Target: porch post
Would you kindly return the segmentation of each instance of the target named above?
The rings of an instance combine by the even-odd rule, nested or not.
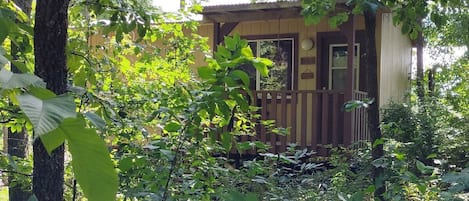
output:
[[[348,52],[347,57],[347,68],[345,89],[344,100],[347,101],[353,100],[354,89],[355,83],[354,77],[354,72],[355,48],[354,49],[355,41],[355,15],[351,14],[349,17],[349,20],[340,27],[341,31],[346,35],[348,48],[347,51]],[[354,133],[354,117],[353,112],[345,112],[344,123],[344,146],[350,145],[352,141],[352,136]]]
[[[214,22],[213,25],[213,46],[212,48],[214,52],[217,51],[217,47],[220,43],[221,42],[220,35],[221,35],[220,32],[220,23],[218,22]]]
[[[220,25],[220,22],[214,22],[213,41],[213,50],[216,51],[217,49],[217,45],[218,45],[224,42],[224,36],[226,36],[237,26],[239,22],[231,22],[225,23],[222,25]]]

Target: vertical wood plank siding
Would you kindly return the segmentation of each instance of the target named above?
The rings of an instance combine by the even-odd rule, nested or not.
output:
[[[289,131],[289,136],[281,136],[274,133],[266,126],[259,124],[258,132],[256,138],[249,138],[252,140],[256,139],[271,145],[270,151],[275,153],[285,151],[290,143],[294,143],[301,149],[305,148],[317,151],[319,155],[329,155],[327,145],[341,146],[352,142],[344,142],[346,132],[343,127],[344,123],[344,116],[345,112],[342,108],[345,100],[343,92],[328,90],[297,90],[293,91],[253,91],[255,99],[254,103],[261,108],[258,112],[261,120],[275,120],[275,126],[285,128]],[[363,140],[368,139],[366,125],[366,115],[364,107],[352,112],[355,118],[355,129],[352,136],[347,139],[358,140]],[[354,92],[356,100],[362,100],[366,98],[366,93],[362,92]]]

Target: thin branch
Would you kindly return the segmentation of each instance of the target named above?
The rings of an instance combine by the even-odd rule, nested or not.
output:
[[[1,173],[5,173],[16,174],[29,177],[32,177],[32,175],[30,174],[23,173],[15,171],[9,170],[0,170]]]

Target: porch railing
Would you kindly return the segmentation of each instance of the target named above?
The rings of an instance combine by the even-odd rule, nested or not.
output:
[[[350,144],[352,142],[345,142],[345,135],[352,135],[351,139],[354,141],[366,138],[362,132],[366,131],[366,116],[363,109],[358,110],[353,113],[354,120],[353,125],[353,131],[346,131],[344,128],[344,117],[345,112],[342,108],[345,101],[343,92],[331,90],[299,90],[295,91],[253,91],[254,100],[254,104],[260,108],[258,112],[261,120],[276,120],[275,126],[288,129],[290,135],[284,136],[275,134],[265,126],[261,125],[257,127],[257,136],[243,136],[241,140],[258,140],[271,145],[271,152],[280,152],[285,151],[288,144],[295,143],[300,148],[305,148],[316,151],[321,155],[327,155],[328,151],[328,145],[339,146],[346,144]],[[360,100],[366,98],[366,93],[360,92],[356,92],[355,97]]]
[[[352,142],[365,141],[370,139],[370,134],[369,136],[367,121],[368,123],[367,117],[367,113],[366,108],[360,107],[362,108],[358,108],[353,111],[354,125],[354,129],[352,137]],[[367,94],[366,92],[358,91],[354,91],[354,100],[359,100],[363,101],[367,99]]]

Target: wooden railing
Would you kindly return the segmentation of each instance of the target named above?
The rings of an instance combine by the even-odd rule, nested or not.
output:
[[[367,122],[367,113],[366,108],[360,107],[362,108],[358,108],[353,111],[353,118],[354,124],[353,122],[354,128],[352,138],[352,142],[365,141],[370,139]],[[359,100],[363,101],[367,99],[367,93],[365,92],[358,91],[354,91],[354,100]]]
[[[289,131],[289,135],[285,136],[276,134],[265,126],[260,124],[257,128],[257,134],[254,136],[243,136],[241,140],[246,141],[248,140],[253,141],[255,140],[265,142],[271,146],[270,151],[275,153],[285,151],[288,144],[295,143],[301,149],[305,148],[317,151],[319,155],[327,155],[330,147],[325,145],[339,146],[352,143],[344,141],[346,133],[352,134],[352,141],[367,139],[366,118],[365,109],[359,109],[353,112],[353,132],[346,132],[344,129],[344,114],[343,105],[345,101],[343,92],[330,90],[299,90],[297,91],[253,91],[254,100],[253,104],[259,107],[260,120],[275,120],[275,126],[285,128]],[[366,93],[360,92],[354,92],[355,99],[361,100],[366,97]]]

